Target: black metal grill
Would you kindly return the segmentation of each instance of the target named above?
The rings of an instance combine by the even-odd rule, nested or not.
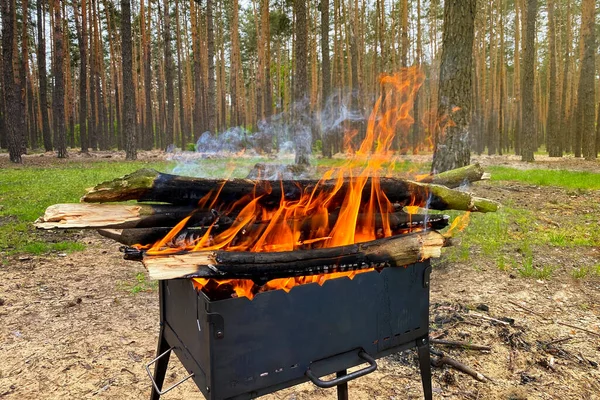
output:
[[[426,261],[405,267],[393,267],[356,275],[354,279],[342,278],[326,281],[323,285],[309,284],[295,287],[288,293],[278,290],[256,294],[255,299],[240,298],[212,301],[202,292],[197,291],[189,279],[162,280],[159,287],[161,328],[156,359],[147,366],[155,363],[151,399],[156,400],[169,389],[161,392],[170,354],[174,352],[207,400],[236,399],[249,399],[277,391],[309,380],[321,387],[338,387],[338,398],[347,398],[347,381],[374,371],[378,358],[413,347],[417,347],[425,398],[432,398],[428,329],[429,287],[430,263]],[[347,369],[366,362],[370,363],[368,367],[347,375]],[[318,378],[337,372],[337,379],[325,381]]]

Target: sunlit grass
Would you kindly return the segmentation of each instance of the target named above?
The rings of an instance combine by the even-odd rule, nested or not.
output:
[[[541,186],[554,186],[572,189],[595,190],[600,189],[600,173],[596,173],[579,171],[530,169],[526,170],[497,166],[492,166],[485,169],[492,174],[491,181],[516,181]]]

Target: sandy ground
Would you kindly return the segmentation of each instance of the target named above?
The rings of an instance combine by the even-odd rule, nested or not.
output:
[[[80,232],[76,237],[88,246],[85,251],[69,254],[53,254],[37,257],[13,257],[0,268],[0,398],[5,399],[136,399],[149,397],[151,385],[143,366],[154,357],[158,332],[158,301],[156,289],[131,294],[136,274],[145,272],[141,264],[122,260],[117,244],[90,232]],[[600,399],[600,277],[573,280],[569,271],[579,266],[600,264],[600,247],[572,248],[536,247],[536,258],[561,267],[547,282],[528,279],[498,269],[495,263],[473,249],[469,262],[464,263],[441,260],[432,272],[431,309],[432,336],[491,345],[491,353],[434,346],[491,378],[492,382],[481,383],[466,375],[446,367],[433,369],[434,399]],[[513,201],[544,216],[538,223],[561,223],[580,214],[599,213],[600,192],[573,193],[562,189],[537,187],[512,183],[504,185],[481,182],[472,187],[475,193],[502,201]],[[350,383],[350,399],[422,399],[420,380],[414,354],[409,352],[379,360],[378,371]],[[336,399],[335,391],[318,389],[313,384],[304,384],[264,397],[268,399]],[[203,399],[192,382],[187,382],[166,395],[165,399]],[[498,324],[473,314],[472,310],[480,304],[488,305],[489,311],[473,310],[488,317],[515,319],[512,325]],[[598,164],[566,160],[565,168],[599,171]],[[185,373],[178,361],[171,361],[168,381],[174,381]],[[484,156],[480,161],[487,165],[520,162]],[[569,211],[554,208],[563,202],[570,205]],[[553,345],[546,344],[557,339],[565,339]],[[534,312],[528,311],[512,303],[521,304]],[[549,169],[559,165],[547,161]],[[556,321],[577,327],[560,326]]]

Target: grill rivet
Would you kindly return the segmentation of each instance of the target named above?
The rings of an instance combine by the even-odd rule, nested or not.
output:
[[[223,335],[223,331],[220,331],[220,330],[216,332],[216,335],[218,339],[223,338],[224,334]]]
[[[207,392],[210,392],[210,387],[206,387]]]

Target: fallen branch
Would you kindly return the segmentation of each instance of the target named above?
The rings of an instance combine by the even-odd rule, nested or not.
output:
[[[490,346],[474,344],[462,341],[457,341],[438,339],[430,338],[430,343],[434,344],[463,348],[471,350],[488,351],[492,351]]]
[[[473,312],[470,312],[466,315],[470,315],[476,317],[499,324],[508,326],[511,325],[509,322],[504,321],[494,318],[481,314]]]
[[[431,174],[423,178],[419,179],[419,182],[426,183],[431,183],[445,186],[451,188],[458,187],[466,183],[470,183],[485,179],[489,179],[489,173],[487,176],[480,164],[476,163],[467,166],[442,172],[438,174]]]
[[[97,203],[133,200],[163,202],[174,204],[195,205],[201,200],[209,198],[213,201],[218,192],[218,203],[231,204],[244,200],[248,201],[255,196],[260,197],[261,204],[266,207],[279,207],[282,198],[293,201],[300,199],[302,195],[311,195],[315,190],[329,194],[328,208],[333,209],[342,204],[348,189],[354,181],[346,178],[341,181],[335,180],[285,180],[277,182],[243,179],[221,180],[193,178],[160,173],[149,169],[144,169],[114,180],[99,184],[82,197],[82,201]],[[450,189],[444,186],[391,178],[368,178],[362,191],[364,203],[371,197],[371,186],[375,180],[390,202],[405,205],[415,205],[438,210],[453,210],[488,212],[495,212],[500,205],[492,200],[475,197],[468,193]]]
[[[446,355],[442,355],[437,358],[432,358],[432,365],[439,368],[445,365],[451,366],[457,370],[469,375],[475,379],[481,382],[486,382],[486,380],[493,381],[481,373],[462,363]]]
[[[434,231],[429,231],[396,236],[352,245],[315,249],[308,251],[302,250],[278,252],[239,252],[222,250],[187,252],[171,252],[167,251],[163,254],[151,254],[151,252],[137,252],[131,249],[125,249],[126,258],[133,259],[137,256],[141,258],[152,279],[169,279],[191,277],[226,279],[239,279],[270,278],[315,275],[326,273],[343,272],[372,268],[397,267],[407,265],[427,259],[439,257],[446,240],[442,235]]]

